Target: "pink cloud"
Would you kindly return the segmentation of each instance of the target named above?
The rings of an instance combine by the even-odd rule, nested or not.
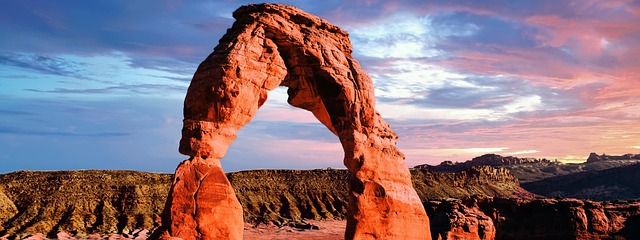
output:
[[[590,151],[605,152],[611,154],[622,154],[632,152],[630,148],[640,142],[640,130],[631,123],[620,123],[604,125],[599,122],[575,124],[556,124],[554,119],[539,120],[534,124],[517,124],[493,128],[482,127],[456,133],[436,132],[431,134],[438,137],[437,141],[432,142],[426,150],[424,146],[406,144],[416,139],[404,139],[401,149],[407,149],[406,153],[408,162],[418,163],[423,162],[437,163],[444,160],[462,161],[467,160],[479,154],[462,151],[450,152],[457,146],[466,146],[472,148],[506,148],[499,151],[492,151],[498,154],[507,155],[521,153],[520,156],[554,159],[562,159],[566,156],[587,156]],[[503,151],[510,148],[515,151]],[[440,139],[446,144],[440,144]],[[524,151],[529,149],[537,151]]]

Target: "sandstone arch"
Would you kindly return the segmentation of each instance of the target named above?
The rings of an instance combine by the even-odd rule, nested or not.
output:
[[[288,86],[289,104],[308,110],[333,133],[339,137],[345,153],[344,163],[352,175],[350,186],[350,202],[345,239],[430,239],[428,218],[412,185],[403,155],[395,145],[397,136],[374,109],[375,102],[372,81],[351,56],[352,49],[347,33],[326,21],[293,7],[270,4],[242,6],[232,14],[237,20],[222,38],[212,54],[200,65],[193,78],[185,99],[184,110],[184,123],[179,151],[192,157],[178,166],[167,205],[170,212],[165,221],[172,236],[187,239],[242,239],[242,209],[219,163],[236,135],[236,131],[249,122],[266,99],[268,91],[280,86]]]

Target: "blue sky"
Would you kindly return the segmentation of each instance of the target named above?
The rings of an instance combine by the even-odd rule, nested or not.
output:
[[[602,1],[392,1],[359,0],[344,1],[282,1],[324,18],[348,31],[354,47],[354,56],[373,79],[376,88],[377,108],[400,137],[398,142],[409,166],[425,163],[436,164],[444,160],[462,161],[486,153],[576,161],[585,160],[589,152],[620,154],[640,151],[640,130],[637,126],[640,110],[640,2],[624,0]],[[247,1],[5,1],[0,15],[0,173],[17,170],[100,169],[130,169],[171,173],[179,162],[186,158],[177,152],[181,126],[183,98],[196,67],[210,53],[233,20],[230,14]],[[241,130],[222,163],[227,171],[261,168],[309,168],[342,167],[342,151],[337,139],[308,112],[287,106],[285,88],[278,88],[270,93],[269,99],[252,122]]]

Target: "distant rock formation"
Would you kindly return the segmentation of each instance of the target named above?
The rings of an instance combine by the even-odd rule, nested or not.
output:
[[[632,154],[630,153],[619,156],[607,155],[603,153],[602,155],[597,155],[599,154],[591,152],[587,159],[587,163],[599,162],[601,161],[622,160],[640,160],[640,154]]]
[[[516,176],[521,183],[533,182],[548,178],[582,172],[596,170],[600,170],[640,163],[640,159],[634,159],[635,155],[631,154],[610,158],[603,154],[604,158],[596,155],[599,160],[594,160],[579,164],[565,164],[561,162],[544,159],[526,158],[521,158],[509,156],[505,157],[494,154],[485,154],[468,161],[456,163],[449,161],[445,161],[435,167],[427,164],[415,166],[415,168],[424,169],[428,169],[437,172],[453,172],[460,171],[475,166],[489,166],[500,167],[508,169],[512,174]],[[595,159],[593,152],[590,157]]]
[[[604,201],[608,200],[635,199],[640,199],[640,164],[636,164],[597,171],[595,170],[554,177],[524,184],[523,187],[532,192],[549,197],[565,197],[589,199]]]
[[[525,158],[521,158],[510,156],[502,156],[495,154],[484,154],[486,155],[479,156],[467,161],[463,162],[454,163],[450,161],[443,161],[440,165],[434,166],[429,165],[425,164],[416,166],[413,168],[425,169],[429,169],[434,171],[443,172],[453,172],[458,171],[469,168],[475,166],[489,166],[498,167],[524,164],[537,163],[552,163],[554,162],[546,159]]]
[[[163,220],[170,236],[188,239],[242,239],[242,209],[233,190],[220,165],[220,161],[235,138],[237,130],[249,122],[266,99],[268,92],[279,86],[288,87],[288,102],[292,105],[312,112],[317,119],[339,138],[345,152],[344,162],[351,175],[345,239],[430,239],[428,218],[412,185],[403,155],[396,146],[396,135],[375,109],[374,87],[371,80],[351,55],[352,48],[346,32],[324,20],[293,7],[273,4],[255,4],[241,7],[232,14],[236,21],[222,38],[212,54],[198,67],[185,98],[182,136],[179,151],[191,157],[178,166],[167,203],[169,214]]]

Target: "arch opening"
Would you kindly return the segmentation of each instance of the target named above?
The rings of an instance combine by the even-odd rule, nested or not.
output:
[[[268,98],[258,111],[252,121],[238,130],[237,137],[230,147],[225,157],[221,159],[221,165],[226,172],[256,169],[305,169],[344,168],[342,161],[344,157],[344,152],[337,136],[332,133],[309,111],[291,106],[287,101],[287,87],[281,86],[268,92]]]

